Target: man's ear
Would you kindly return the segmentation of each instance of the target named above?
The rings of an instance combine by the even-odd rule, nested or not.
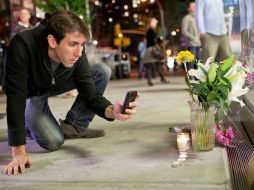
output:
[[[56,40],[53,35],[49,34],[47,37],[48,45],[49,43],[50,48],[54,48],[58,45],[57,44]]]

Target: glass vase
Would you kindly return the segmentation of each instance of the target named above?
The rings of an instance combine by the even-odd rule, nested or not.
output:
[[[190,109],[191,130],[192,144],[194,150],[197,151],[208,151],[213,149],[215,144],[215,123],[216,103],[214,102],[201,102],[189,101]]]

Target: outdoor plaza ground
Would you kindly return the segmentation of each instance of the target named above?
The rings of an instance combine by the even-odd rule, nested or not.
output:
[[[171,82],[168,84],[161,84],[157,78],[155,85],[151,87],[147,86],[146,81],[134,79],[115,80],[111,80],[104,95],[113,102],[124,98],[126,92],[130,90],[137,90],[141,95],[138,100],[139,104],[136,116],[130,120],[125,122],[119,121],[109,122],[98,117],[95,118],[90,127],[97,129],[104,129],[106,134],[104,137],[93,139],[82,139],[66,140],[60,150],[53,152],[47,152],[38,146],[34,141],[30,140],[27,143],[27,148],[28,154],[33,158],[33,164],[30,169],[27,169],[24,175],[11,176],[11,177],[0,174],[0,189],[49,190],[49,189],[98,190],[170,190],[213,190],[232,189],[232,183],[230,175],[228,158],[226,149],[221,147],[215,147],[213,151],[205,152],[195,152],[189,149],[189,156],[182,166],[174,169],[171,164],[178,158],[178,152],[176,142],[176,135],[168,132],[170,127],[187,127],[190,120],[188,103],[189,97],[186,84],[183,76],[170,76],[166,78]],[[11,160],[11,150],[7,142],[6,127],[6,117],[0,120],[0,169]],[[66,113],[75,98],[52,97],[49,101],[52,111],[57,119],[64,119]],[[0,100],[0,112],[5,112],[5,98],[3,95]]]

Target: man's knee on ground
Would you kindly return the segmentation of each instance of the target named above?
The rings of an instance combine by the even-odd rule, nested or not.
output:
[[[111,70],[109,66],[105,64],[101,63],[98,63],[94,65],[94,67],[96,71],[97,72],[101,75],[99,76],[102,77],[102,78],[107,80],[108,81],[110,80],[111,76]]]
[[[59,149],[60,147],[64,142],[64,137],[58,136],[52,136],[50,137],[49,137],[42,142],[38,142],[40,146],[47,150],[51,151],[55,151]]]

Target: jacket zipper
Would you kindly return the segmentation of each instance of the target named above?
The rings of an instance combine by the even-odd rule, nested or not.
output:
[[[54,76],[53,74],[48,67],[44,59],[44,63],[46,67],[52,78],[51,81],[51,85],[55,85],[55,79],[57,78],[66,72],[70,70],[71,69],[68,69],[64,71],[63,72],[58,74],[59,75]]]

